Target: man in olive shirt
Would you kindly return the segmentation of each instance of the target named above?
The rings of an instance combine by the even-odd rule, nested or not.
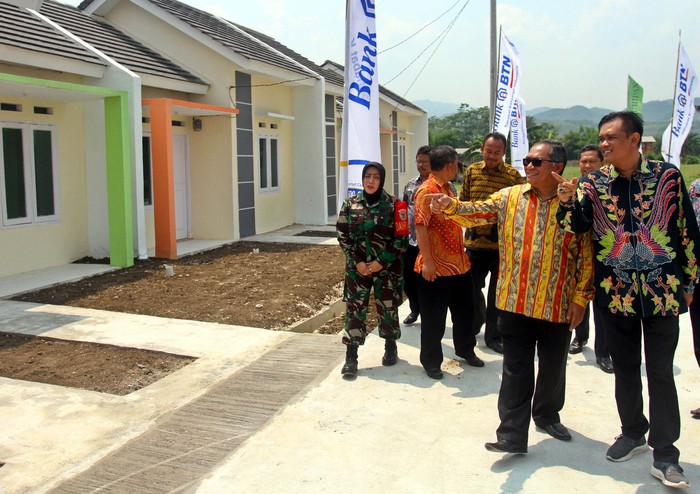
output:
[[[499,354],[503,354],[503,347],[497,331],[497,314],[495,306],[496,286],[498,276],[499,256],[497,229],[496,225],[485,225],[467,229],[465,233],[465,244],[472,266],[470,272],[474,287],[474,296],[473,307],[478,307],[478,295],[484,287],[486,276],[491,273],[487,298],[486,325],[484,336],[485,344]],[[481,150],[484,160],[470,165],[466,172],[459,198],[462,202],[484,201],[493,193],[503,188],[523,183],[523,178],[517,170],[504,162],[507,138],[502,134],[494,132],[485,136]]]

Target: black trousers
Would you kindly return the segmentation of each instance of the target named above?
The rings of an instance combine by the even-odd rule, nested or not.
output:
[[[615,386],[615,397],[624,435],[637,440],[649,431],[648,443],[654,450],[654,460],[660,462],[678,463],[679,451],[674,445],[680,435],[680,420],[678,400],[673,373],[673,361],[679,337],[679,321],[677,316],[663,317],[625,317],[613,314],[606,310],[600,310],[606,332],[609,348],[614,364]],[[649,421],[644,414],[641,374],[640,373],[642,336],[644,343],[649,400]]]
[[[496,432],[498,440],[508,440],[518,445],[527,446],[530,418],[531,413],[536,426],[542,427],[560,422],[559,413],[564,406],[565,396],[566,368],[570,332],[566,323],[555,323],[528,317],[524,315],[498,310],[498,325],[504,349],[502,380],[498,400],[498,409],[501,422]],[[538,356],[538,370],[536,379],[534,367],[535,350]]]
[[[602,321],[600,317],[600,313],[603,309],[596,306],[594,302],[587,304],[583,320],[575,329],[575,338],[580,342],[588,341],[590,333],[590,318],[591,306],[593,311],[595,338],[594,349],[596,358],[609,358],[610,354],[607,346],[605,329]]]
[[[473,327],[472,293],[473,287],[467,273],[461,275],[449,276],[439,276],[432,282],[425,280],[421,275],[418,279],[418,291],[420,304],[421,330],[421,338],[420,361],[425,369],[439,368],[443,361],[442,342],[445,332],[447,311],[450,310],[453,329],[453,340],[455,353],[460,356],[465,356],[473,354],[476,343]]]
[[[695,299],[694,302],[690,304],[689,311],[690,316],[693,334],[694,350],[695,355],[699,366],[700,366],[700,290],[694,295]]]
[[[496,290],[499,266],[499,255],[498,251],[473,250],[467,250],[471,264],[470,273],[474,287],[475,295],[484,288],[486,276],[491,275],[487,294],[486,307],[486,316],[484,338],[485,343],[500,339],[497,327]]]
[[[411,246],[410,243],[406,251],[403,255],[403,266],[404,290],[409,302],[410,312],[416,314],[420,314],[420,307],[418,293],[418,278],[420,275],[414,271],[414,267],[419,250],[418,246]]]

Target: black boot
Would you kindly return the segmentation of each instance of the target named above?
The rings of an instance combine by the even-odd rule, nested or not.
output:
[[[358,346],[354,345],[347,345],[346,350],[346,361],[340,373],[344,376],[352,377],[357,374],[358,364]]]
[[[391,366],[397,363],[398,356],[397,349],[396,341],[392,339],[385,339],[385,352],[382,361],[382,366]]]

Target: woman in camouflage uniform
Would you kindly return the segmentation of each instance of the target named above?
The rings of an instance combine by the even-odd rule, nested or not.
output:
[[[402,301],[402,266],[401,255],[407,244],[407,236],[395,236],[394,231],[394,205],[396,198],[383,191],[386,171],[380,163],[372,162],[364,166],[362,173],[363,191],[345,200],[338,217],[337,226],[337,237],[346,259],[346,269],[344,297],[347,303],[346,312],[344,343],[347,347],[345,364],[342,370],[343,376],[354,376],[357,372],[357,347],[363,344],[367,335],[366,318],[371,293],[373,289],[378,316],[379,336],[385,339],[385,352],[382,363],[387,366],[396,364],[398,358],[396,341],[401,336],[397,310]]]

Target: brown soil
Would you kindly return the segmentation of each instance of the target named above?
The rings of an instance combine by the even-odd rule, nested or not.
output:
[[[169,261],[158,259],[139,261],[132,267],[19,296],[13,300],[99,309],[120,312],[283,330],[315,314],[341,297],[344,262],[340,247],[238,242],[207,252]],[[194,360],[174,355],[108,346],[0,333],[0,376],[75,387],[125,395],[155,381]],[[317,330],[324,333],[336,333],[342,330],[342,318],[336,318]],[[166,265],[173,268],[173,277],[166,276]]]

